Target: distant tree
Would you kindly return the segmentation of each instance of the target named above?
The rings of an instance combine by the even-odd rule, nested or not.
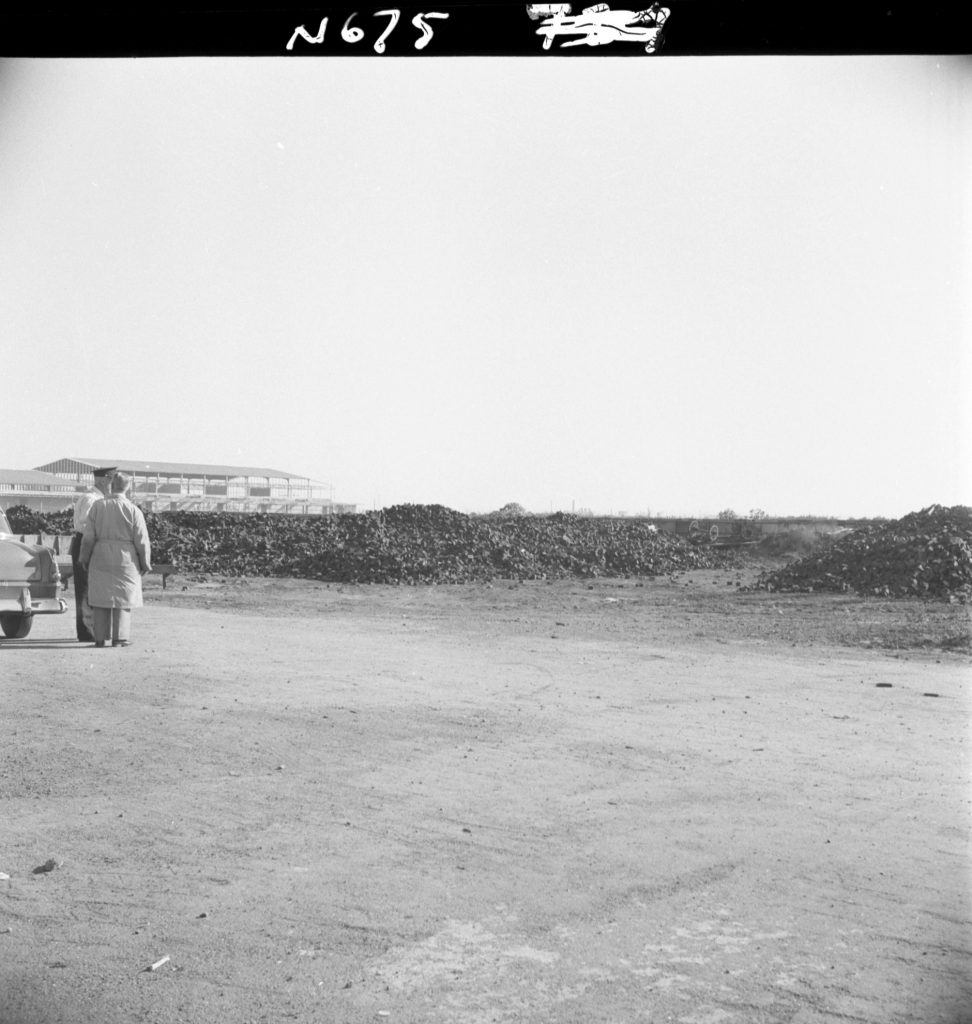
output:
[[[492,514],[497,517],[505,517],[512,518],[525,516],[529,514],[523,506],[516,502],[512,502],[505,505],[494,513]]]
[[[723,520],[732,520],[738,518],[737,514],[733,510],[729,509],[724,509],[718,513],[718,519]]]
[[[749,514],[749,518],[753,520],[759,520],[767,518],[767,514],[763,509],[755,508],[750,510]]]

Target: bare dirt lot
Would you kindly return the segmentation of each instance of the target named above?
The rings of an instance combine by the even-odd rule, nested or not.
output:
[[[738,572],[705,571],[669,579],[400,588],[257,580],[150,580],[131,649],[99,651],[73,642],[73,614],[39,619],[29,639],[0,643],[0,980],[0,1024],[352,1022],[589,1022],[958,1024],[972,1021],[968,614],[962,607],[832,596],[737,593]]]

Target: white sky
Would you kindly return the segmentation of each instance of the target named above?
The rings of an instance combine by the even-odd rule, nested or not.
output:
[[[476,59],[424,58],[12,60],[0,63],[0,466],[25,469],[71,454],[275,467],[333,484],[335,498],[365,508],[413,501],[486,512],[513,500],[538,513],[552,509],[697,514],[761,507],[771,514],[899,515],[932,503],[971,503],[972,64],[948,57]]]

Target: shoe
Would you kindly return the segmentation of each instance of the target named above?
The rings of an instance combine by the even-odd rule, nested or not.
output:
[[[93,645],[97,648],[105,648],[107,642],[103,641],[95,641]]]
[[[132,641],[125,640],[121,641],[112,641],[112,647],[127,647],[132,645]]]

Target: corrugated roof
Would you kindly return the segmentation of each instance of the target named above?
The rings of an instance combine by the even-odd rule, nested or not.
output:
[[[0,484],[41,485],[55,487],[69,491],[73,491],[73,485],[68,481],[51,473],[36,470],[0,469]]]
[[[191,464],[167,462],[147,462],[127,460],[118,458],[94,458],[70,456],[64,458],[93,468],[114,466],[124,471],[142,474],[218,476],[235,477],[270,477],[305,480],[309,478],[300,475],[263,467],[248,467],[202,464]]]

